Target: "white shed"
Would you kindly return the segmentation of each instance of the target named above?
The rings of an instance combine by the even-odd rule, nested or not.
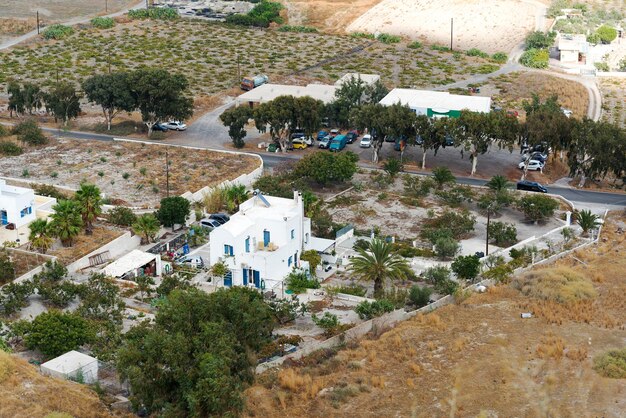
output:
[[[42,374],[59,378],[77,380],[82,374],[82,382],[89,384],[96,382],[98,379],[98,359],[76,351],[71,351],[42,364],[41,363],[40,370]]]

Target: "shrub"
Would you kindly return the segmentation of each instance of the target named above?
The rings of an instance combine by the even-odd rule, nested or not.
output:
[[[599,71],[606,72],[610,71],[610,67],[609,67],[608,63],[604,62],[595,62],[594,64],[595,68]]]
[[[433,257],[434,255],[433,251],[429,249],[420,248],[414,247],[410,245],[401,243],[394,243],[394,251],[399,255],[406,258],[421,257]]]
[[[604,377],[613,378],[619,378],[621,379],[626,378],[626,348],[619,350],[612,350],[595,357],[593,363],[594,370]]]
[[[422,275],[428,283],[435,285],[446,280],[450,279],[451,272],[450,269],[444,266],[435,266],[429,268],[422,273]]]
[[[432,292],[431,288],[424,287],[420,287],[415,285],[410,288],[409,294],[409,299],[412,304],[418,308],[425,306],[429,303]]]
[[[336,333],[340,326],[337,316],[326,311],[322,317],[318,317],[314,314],[312,314],[312,319],[315,324],[323,329],[326,336],[331,336]]]
[[[35,191],[35,194],[43,196],[52,197],[58,200],[66,200],[68,197],[58,189],[52,185],[42,184],[36,184],[32,183],[28,186]]]
[[[8,131],[4,125],[0,125],[0,137],[6,136],[8,135]]]
[[[422,232],[422,237],[429,239],[433,244],[435,240],[443,235],[451,236],[452,238],[459,239],[468,236],[469,233],[473,231],[476,223],[476,218],[469,211],[465,210],[460,212],[447,211],[435,218],[425,221],[425,227]],[[449,234],[444,231],[449,231]]]
[[[409,48],[414,49],[418,49],[422,48],[422,43],[418,41],[413,41],[406,46]]]
[[[500,222],[490,222],[488,229],[488,233],[490,237],[496,245],[501,246],[509,246],[513,244],[517,241],[517,232],[516,227],[512,224]]]
[[[354,310],[358,315],[360,319],[368,320],[382,315],[385,313],[390,312],[394,310],[394,304],[389,301],[384,299],[380,299],[373,302],[365,301],[362,302],[357,305]]]
[[[327,288],[328,290],[343,294],[353,295],[354,296],[363,297],[366,295],[367,289],[359,285],[354,284],[350,285],[346,285],[333,288]]]
[[[504,52],[495,52],[491,57],[492,61],[496,62],[497,63],[502,64],[506,63],[508,59],[508,55]]]
[[[121,226],[131,226],[137,219],[136,215],[129,208],[122,206],[117,206],[108,212],[108,219],[110,223]]]
[[[584,277],[579,273],[566,267],[554,267],[538,270],[532,270],[513,280],[513,286],[525,295],[540,299],[552,301],[560,303],[568,303],[583,300],[587,300],[595,298],[597,294],[591,282]]]
[[[57,39],[55,40],[61,39],[74,33],[74,31],[72,27],[59,24],[54,24],[45,28],[43,32],[42,31],[42,36],[46,39]]]
[[[132,19],[143,19],[166,20],[173,20],[179,18],[178,10],[170,8],[149,8],[147,9],[128,10],[128,17]]]
[[[92,27],[93,26],[99,29],[107,29],[112,28],[115,24],[115,22],[113,18],[107,17],[96,17],[91,20]]]
[[[274,22],[279,24],[283,22],[282,18],[280,16],[280,11],[283,7],[280,3],[264,0],[254,6],[254,7],[251,11],[246,14],[237,14],[231,15],[226,18],[226,22],[232,24],[242,26],[269,27],[270,23]]]
[[[513,273],[513,267],[509,264],[501,264],[493,267],[483,273],[482,272],[482,277],[486,279],[490,279],[495,281],[499,283],[508,283],[510,278]]]
[[[460,256],[456,258],[453,262],[451,266],[452,270],[457,276],[460,279],[473,281],[478,275],[480,270],[480,261],[478,257],[474,255],[469,255],[465,256]]]
[[[47,143],[47,138],[34,120],[31,119],[21,122],[13,127],[12,132],[21,141],[30,145],[41,145]]]
[[[586,40],[587,40],[588,43],[596,45],[600,43],[601,41],[601,40],[600,36],[596,33],[592,33],[588,35]]]
[[[292,291],[295,293],[301,293],[306,292],[306,289],[316,289],[320,288],[320,284],[318,280],[314,278],[309,279],[304,273],[291,273],[286,280],[287,282],[287,289]]]
[[[442,237],[436,240],[434,244],[436,254],[439,258],[444,259],[448,259],[456,256],[460,250],[460,244],[452,238]]]
[[[451,207],[458,207],[465,202],[471,202],[474,196],[473,190],[468,186],[457,186],[448,190],[437,190],[435,194],[444,203]]]
[[[479,49],[475,48],[470,48],[466,53],[466,55],[471,56],[475,56],[483,58],[489,58],[489,54],[488,54],[484,52]]]
[[[317,33],[318,31],[317,29],[313,27],[303,26],[297,26],[285,25],[278,28],[278,31],[283,32],[288,32],[307,33]]]
[[[456,178],[448,167],[435,167],[432,172],[432,178],[437,185],[437,189],[441,189],[448,184],[452,184],[456,183]]]
[[[536,49],[532,48],[524,52],[520,58],[519,62],[523,65],[527,67],[533,68],[542,69],[548,68],[549,58],[549,53],[547,49]]]
[[[386,160],[383,166],[384,171],[390,176],[392,180],[395,179],[396,175],[403,171],[404,167],[402,163],[399,159],[393,157]]]
[[[384,33],[380,33],[376,39],[383,43],[388,44],[399,43],[402,39],[398,36],[392,35]]]
[[[615,28],[605,25],[603,25],[597,29],[596,32],[600,40],[603,44],[608,44],[615,40],[617,36],[617,31]]]
[[[535,31],[527,35],[525,42],[525,48],[527,51],[533,49],[546,49],[550,47],[553,43],[556,37],[556,33],[552,32],[546,34],[540,31]]]
[[[2,154],[8,156],[14,156],[22,154],[23,151],[21,147],[12,142],[4,141],[0,141],[0,154]]]
[[[431,50],[441,51],[442,52],[446,52],[450,51],[450,48],[448,47],[435,44],[431,45]]]
[[[374,34],[367,33],[361,32],[354,32],[350,35],[353,37],[358,38],[375,39],[375,38]]]
[[[434,289],[438,294],[443,295],[450,295],[455,293],[459,287],[459,284],[455,281],[450,279],[446,279],[438,283],[434,286]]]
[[[531,195],[525,196],[518,201],[518,209],[523,212],[528,219],[535,222],[544,220],[554,215],[554,213],[559,206],[558,201],[548,196],[535,194]]]

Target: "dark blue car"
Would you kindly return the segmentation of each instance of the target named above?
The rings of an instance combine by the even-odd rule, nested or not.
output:
[[[319,131],[317,135],[317,139],[318,141],[324,138],[330,134],[326,131],[322,131],[324,130],[320,131]]]

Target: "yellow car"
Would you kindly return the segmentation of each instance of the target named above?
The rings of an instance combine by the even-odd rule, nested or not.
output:
[[[292,143],[293,149],[306,149],[308,146],[305,139],[303,138],[296,138],[292,140]]]

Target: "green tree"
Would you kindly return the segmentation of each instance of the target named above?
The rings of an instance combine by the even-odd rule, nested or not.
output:
[[[226,200],[227,200],[226,204],[230,212],[235,212],[241,203],[245,202],[249,197],[249,192],[243,184],[235,184],[226,188],[225,191]]]
[[[596,33],[603,44],[608,44],[610,43],[617,38],[617,34],[618,34],[616,29],[610,26],[606,25],[601,25],[596,31]]]
[[[252,367],[255,363],[254,353],[269,341],[273,326],[271,310],[258,292],[245,288],[219,289],[210,295],[196,289],[173,290],[157,312],[154,323],[142,323],[129,331],[118,355],[117,366],[122,379],[127,379],[131,388],[131,400],[136,407],[142,405],[150,413],[161,413],[167,416],[237,416],[243,406],[241,396],[244,385],[253,381]]]
[[[534,49],[546,49],[552,46],[556,36],[557,35],[553,32],[546,34],[540,31],[534,31],[527,35],[525,42],[525,50]]]
[[[34,286],[37,290],[37,292],[43,301],[57,308],[66,308],[72,300],[76,297],[80,290],[80,286],[70,281],[66,280],[68,271],[64,265],[55,261],[47,261],[41,272],[34,276],[33,281]]]
[[[21,283],[16,283],[12,282],[4,285],[0,290],[0,306],[6,316],[11,316],[27,305],[29,296],[34,292],[34,283],[28,280]],[[11,271],[11,265],[6,262],[7,259],[0,253],[0,266],[5,268],[8,270],[0,270],[3,274],[0,279],[4,274],[7,278]],[[15,278],[12,275],[10,279]]]
[[[300,260],[308,262],[310,267],[310,272],[314,277],[316,274],[316,269],[321,263],[321,257],[319,253],[315,250],[309,250],[301,252]]]
[[[468,280],[473,281],[478,275],[480,271],[480,261],[477,255],[468,255],[466,256],[460,256],[456,258],[453,262],[451,266],[452,271],[456,274],[459,279]]]
[[[340,153],[326,153],[318,152],[306,155],[298,161],[292,172],[292,176],[303,178],[309,178],[323,186],[333,182],[342,182],[350,180],[357,170],[358,155],[348,151]]]
[[[291,131],[296,128],[295,99],[293,96],[286,95],[280,96],[268,102],[260,104],[253,112],[253,117],[257,129],[263,133],[269,131],[272,140],[280,146],[282,152],[286,152],[290,137]]]
[[[577,219],[578,223],[581,228],[584,236],[588,235],[589,231],[595,229],[599,227],[601,223],[600,218],[595,214],[594,214],[589,210],[581,210],[578,214]]]
[[[432,177],[436,184],[439,190],[443,189],[446,184],[452,184],[456,183],[456,177],[452,173],[449,168],[445,167],[435,167],[432,172]]]
[[[378,80],[372,84],[367,86],[365,90],[366,99],[365,102],[368,103],[379,103],[389,92],[386,86],[379,80]]]
[[[405,169],[401,161],[398,159],[391,157],[383,164],[383,168],[386,173],[390,176],[392,180],[401,172]]]
[[[16,278],[16,273],[15,266],[12,260],[8,250],[5,248],[0,248],[0,286],[1,286]],[[2,302],[1,298],[0,302]]]
[[[112,122],[115,116],[121,112],[131,112],[138,107],[132,92],[129,74],[124,72],[114,72],[116,73],[94,75],[88,78],[82,83],[82,87],[89,101],[101,106],[102,110],[107,126],[107,130],[110,130]]]
[[[152,292],[152,288],[151,286],[155,284],[153,277],[146,275],[141,275],[136,278],[137,287],[139,291],[142,302],[145,302],[144,295],[146,295],[149,297]]]
[[[158,219],[152,214],[144,214],[136,218],[136,221],[132,225],[133,232],[141,236],[142,244],[151,243],[158,232],[160,228],[160,224]]]
[[[365,131],[365,130],[372,135],[372,150],[373,148],[372,161],[378,164],[380,150],[382,146],[385,135],[387,135],[389,130],[389,126],[387,118],[387,107],[378,103],[373,104],[367,104],[354,108],[351,112],[349,118],[351,123],[359,129]]]
[[[533,48],[528,50],[524,51],[519,60],[521,64],[529,68],[544,69],[548,68],[549,62],[549,53],[547,49],[537,49]]]
[[[460,250],[460,244],[454,238],[450,237],[443,236],[435,239],[434,242],[434,250],[436,255],[442,260],[449,259],[455,256]]]
[[[143,122],[148,126],[148,135],[152,134],[153,126],[159,121],[170,119],[185,120],[193,115],[193,99],[187,96],[188,84],[187,78],[180,74],[170,74],[167,70],[160,68],[142,68],[131,73],[130,78],[131,92],[138,108],[141,113]]]
[[[69,120],[77,117],[81,113],[80,104],[80,100],[75,87],[72,83],[66,82],[60,82],[53,87],[49,92],[45,94],[44,98],[47,110],[53,114],[55,119],[55,122],[60,119],[66,127]]]
[[[8,109],[10,113],[10,116],[12,119],[14,111],[17,117],[25,112],[25,104],[24,93],[19,83],[12,81],[7,84],[7,93],[9,94],[8,105]]]
[[[511,184],[505,176],[501,175],[495,175],[485,184],[489,189],[495,192],[500,192],[509,189],[511,186]]]
[[[91,235],[93,232],[93,223],[102,212],[102,200],[100,190],[98,187],[92,184],[82,183],[75,194],[75,201],[79,203],[83,223],[86,235]]]
[[[26,333],[24,337],[26,345],[29,349],[38,349],[45,355],[49,357],[56,357],[69,351],[74,350],[87,343],[91,342],[95,336],[87,321],[78,315],[71,313],[65,313],[53,310],[38,315],[26,329]]]
[[[322,115],[324,108],[324,104],[322,101],[314,99],[308,96],[295,98],[294,103],[294,114],[295,118],[294,122],[294,126],[303,130],[305,135],[312,138],[321,127],[322,123]]]
[[[247,106],[238,106],[236,107],[227,109],[220,115],[220,119],[224,125],[229,128],[229,135],[233,143],[236,148],[242,148],[245,144],[243,140],[247,134],[245,127],[248,122],[252,117],[253,113],[251,108]]]
[[[448,129],[448,125],[452,122],[447,118],[431,118],[426,115],[417,115],[415,118],[415,123],[416,137],[409,137],[408,145],[419,145],[422,149],[422,169],[426,169],[426,155],[427,151],[432,149],[436,155],[439,148],[445,145],[446,136]]]
[[[120,226],[132,226],[137,219],[137,217],[130,208],[122,206],[116,206],[107,213],[107,216],[110,223]]]
[[[488,234],[490,238],[496,245],[501,246],[508,246],[513,244],[517,242],[517,229],[513,224],[509,224],[501,222],[490,222],[488,228]]]
[[[83,226],[81,209],[78,203],[72,200],[61,200],[52,208],[54,213],[51,216],[50,226],[55,236],[59,238],[64,246],[69,247],[73,246],[73,241],[76,236],[78,236]]]
[[[41,129],[33,119],[28,119],[18,124],[13,127],[12,132],[21,141],[29,145],[42,145],[47,143],[47,138],[43,133]]]
[[[156,215],[163,226],[172,227],[176,224],[184,225],[190,214],[190,202],[181,196],[173,196],[161,200],[160,207],[156,213]]]
[[[554,199],[550,197],[541,195],[534,194],[532,195],[528,195],[521,198],[518,203],[518,209],[523,212],[528,219],[536,223],[536,222],[544,220],[553,215],[556,210],[559,206],[559,203]]]
[[[54,242],[53,231],[50,223],[49,223],[47,218],[38,218],[32,222],[29,226],[30,231],[29,236],[30,245],[39,252],[45,254]]]
[[[22,89],[25,110],[28,111],[29,115],[33,115],[33,110],[39,110],[42,106],[42,102],[44,95],[39,86],[32,83],[24,83],[23,90]]]
[[[363,280],[374,282],[374,293],[375,297],[379,297],[383,294],[385,281],[389,279],[393,280],[405,278],[409,267],[407,260],[394,252],[392,244],[379,239],[373,239],[365,249],[361,248],[356,249],[357,253],[351,260],[349,270]]]

